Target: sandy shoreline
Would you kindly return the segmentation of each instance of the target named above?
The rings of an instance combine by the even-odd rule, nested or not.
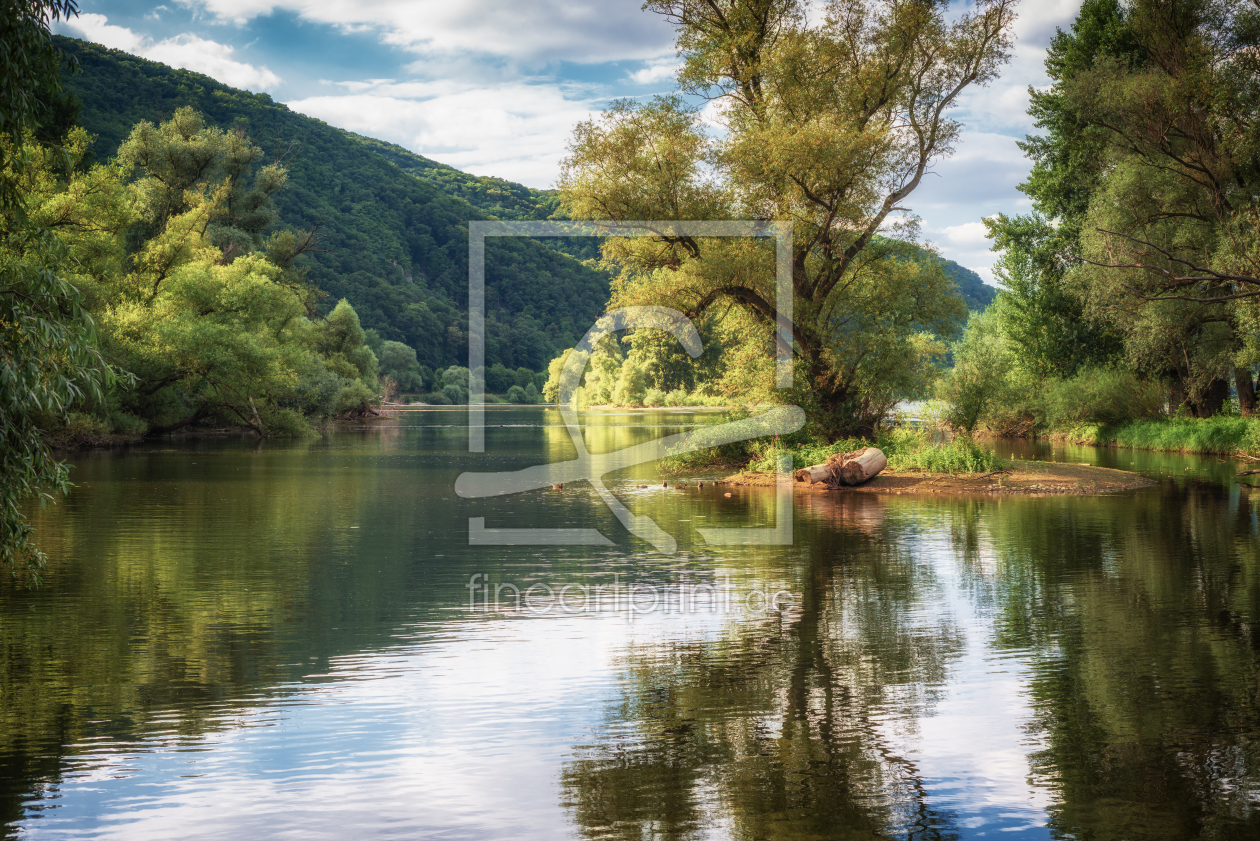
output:
[[[990,474],[935,474],[916,471],[895,472],[887,470],[863,485],[830,490],[822,485],[793,482],[795,491],[809,493],[960,493],[994,495],[1087,495],[1115,493],[1154,486],[1156,481],[1134,473],[1089,465],[1017,461],[1007,468]],[[777,474],[746,471],[722,480],[722,484],[740,486],[774,486]]]

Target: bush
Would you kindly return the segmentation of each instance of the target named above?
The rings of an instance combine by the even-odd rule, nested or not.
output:
[[[431,405],[451,405],[452,401],[447,395],[442,392],[434,392],[426,396],[425,402]]]
[[[148,429],[148,424],[137,416],[121,410],[115,410],[109,414],[109,425],[114,432],[124,435],[144,435]]]
[[[659,407],[665,405],[666,396],[664,392],[655,388],[650,388],[644,393],[643,405],[650,407]]]
[[[286,408],[276,410],[269,413],[263,418],[263,425],[269,437],[284,438],[308,438],[316,434],[304,417],[297,410]]]
[[[441,389],[441,393],[446,396],[449,402],[453,404],[463,404],[468,402],[468,393],[467,388],[451,381]]]
[[[891,431],[886,437],[881,436],[879,444],[888,457],[890,467],[898,470],[915,469],[929,472],[952,473],[988,473],[999,468],[1002,463],[991,448],[982,445],[968,436],[961,436],[947,443],[934,444],[919,430],[904,428]]]
[[[538,401],[539,393],[536,386],[532,381],[525,387],[526,402],[530,404],[536,404]]]
[[[334,413],[338,415],[349,413],[363,413],[377,401],[377,395],[364,384],[362,380],[356,379],[351,381],[338,392],[334,405]]]
[[[1085,370],[1069,380],[1051,380],[1044,382],[1039,390],[1040,400],[1039,423],[1050,429],[1086,423],[1115,424],[1128,420],[1157,417],[1163,413],[1164,393],[1161,384],[1140,380],[1133,372],[1104,369]]]
[[[508,402],[516,404],[523,404],[527,402],[527,398],[525,390],[520,385],[512,385],[507,392],[507,398]]]
[[[495,363],[486,371],[485,380],[486,390],[497,394],[504,394],[515,384],[514,373],[501,363]]]
[[[688,395],[687,392],[681,389],[675,389],[668,392],[664,397],[664,404],[671,407],[679,407],[689,405]]]
[[[646,374],[640,366],[631,361],[627,360],[622,365],[611,396],[612,403],[623,406],[642,405],[646,394],[647,386]]]
[[[1005,405],[1009,402],[1006,389],[1007,375],[1012,362],[994,312],[987,311],[971,314],[961,339],[951,345],[955,365],[939,383],[938,395],[950,404],[948,422],[953,428],[971,432],[993,407]]]

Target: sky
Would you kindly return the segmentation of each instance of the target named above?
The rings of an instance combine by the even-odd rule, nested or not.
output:
[[[660,17],[641,10],[642,0],[167,0],[161,4],[131,0],[81,0],[79,17],[57,27],[59,32],[207,75],[229,85],[267,94],[294,110],[357,133],[396,143],[417,153],[478,175],[493,175],[538,188],[552,187],[574,125],[620,97],[644,98],[673,91],[677,64],[671,27]],[[994,213],[1027,213],[1030,201],[1016,189],[1030,167],[1015,142],[1036,130],[1026,114],[1028,86],[1045,87],[1044,53],[1057,28],[1068,28],[1081,0],[1024,0],[1020,8],[1012,60],[995,83],[966,91],[952,114],[966,127],[953,157],[940,161],[907,203],[922,220],[922,235],[945,255],[993,282],[993,260],[981,220]]]

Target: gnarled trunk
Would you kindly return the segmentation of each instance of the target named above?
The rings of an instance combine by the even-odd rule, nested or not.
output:
[[[1235,385],[1238,396],[1240,412],[1243,416],[1250,416],[1256,409],[1256,390],[1250,366],[1235,366],[1234,371]]]

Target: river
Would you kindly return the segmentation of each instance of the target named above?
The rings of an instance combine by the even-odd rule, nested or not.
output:
[[[73,494],[32,518],[51,561],[40,590],[0,589],[0,835],[37,839],[971,839],[1233,839],[1260,835],[1260,523],[1249,491],[1230,481],[1238,466],[1221,459],[1010,443],[1005,455],[1096,463],[1154,475],[1158,487],[1113,497],[798,496],[793,503],[791,545],[711,545],[696,529],[773,527],[782,513],[768,488],[664,487],[651,463],[608,477],[608,485],[637,514],[649,514],[679,545],[669,556],[632,537],[584,482],[485,499],[459,499],[453,485],[463,471],[506,471],[575,457],[555,409],[486,407],[485,454],[469,454],[464,412],[454,408],[406,411],[395,420],[297,443],[230,438],[145,445],[75,458]],[[608,451],[714,420],[711,412],[592,413],[586,438],[592,451]],[[595,529],[604,545],[470,545],[471,518],[490,529]]]

